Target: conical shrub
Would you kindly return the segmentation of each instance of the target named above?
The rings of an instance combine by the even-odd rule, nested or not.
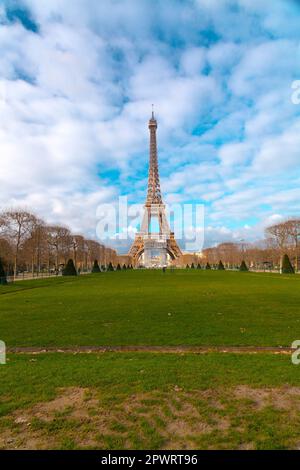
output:
[[[108,265],[107,270],[108,271],[114,271],[114,268],[111,261]]]
[[[211,270],[211,267],[208,261],[205,268],[207,270]]]
[[[125,264],[124,264],[122,268],[123,270],[127,270],[127,268]]]
[[[201,266],[198,262],[197,267],[197,269],[201,269]]]
[[[242,260],[239,270],[245,272],[249,270],[244,260]]]
[[[7,279],[4,269],[3,264],[1,258],[0,259],[0,285],[6,285],[7,283]]]
[[[216,269],[221,270],[225,270],[225,268],[221,260],[220,259],[218,266],[218,268]]]
[[[282,262],[282,273],[287,274],[294,274],[294,272],[295,272],[293,267],[287,254],[286,253],[283,257]]]
[[[195,266],[193,262],[191,265],[191,269],[195,269]]]
[[[69,259],[67,263],[62,272],[63,276],[76,276],[77,274],[77,272],[75,268],[74,263],[72,259]]]
[[[188,263],[186,266],[186,269],[189,269],[190,267]]]
[[[98,260],[95,260],[93,265],[92,272],[93,273],[99,273],[101,272],[98,262]]]
[[[121,270],[121,265],[118,263],[116,270],[119,271]]]

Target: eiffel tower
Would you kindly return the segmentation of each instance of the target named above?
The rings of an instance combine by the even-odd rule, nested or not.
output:
[[[134,265],[142,265],[147,268],[168,266],[169,260],[178,258],[182,253],[174,237],[174,233],[170,231],[170,229],[165,210],[165,206],[162,199],[160,184],[158,164],[156,130],[157,132],[157,122],[152,109],[152,115],[148,125],[150,133],[150,149],[148,183],[147,199],[144,208],[144,214],[141,226],[141,230],[137,233],[128,255],[132,257]],[[155,220],[158,222],[158,232],[153,232],[152,221]]]

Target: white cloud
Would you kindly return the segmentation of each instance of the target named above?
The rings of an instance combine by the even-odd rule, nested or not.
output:
[[[297,71],[297,60],[300,52],[298,44],[295,40],[280,40],[266,41],[252,47],[247,51],[238,65],[237,65],[230,81],[230,86],[233,92],[240,96],[257,97],[261,94],[280,88],[286,83],[286,88],[290,87],[291,72]]]
[[[232,143],[226,144],[221,147],[219,154],[220,159],[222,164],[226,166],[238,165],[242,165],[242,164],[246,165],[249,161],[251,157],[252,153],[252,148],[248,143],[242,142]]]
[[[201,73],[206,64],[206,52],[204,48],[196,47],[191,47],[183,52],[181,58],[181,66],[182,70],[185,75],[197,75]]]
[[[269,174],[281,172],[285,170],[289,170],[292,172],[299,169],[299,159],[300,137],[300,121],[298,120],[290,126],[292,127],[286,129],[282,134],[266,138],[263,143],[261,148],[256,157],[253,164],[255,170],[262,172],[268,171]]]

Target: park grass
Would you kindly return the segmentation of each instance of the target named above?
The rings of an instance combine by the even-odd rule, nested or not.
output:
[[[7,365],[0,365],[0,449],[287,449],[300,449],[300,369],[291,363],[290,354],[259,353],[184,353],[179,349],[176,354],[157,352],[8,354]],[[0,338],[9,347],[51,347],[58,348],[84,346],[244,346],[290,346],[295,339],[300,339],[300,277],[287,275],[189,270],[178,270],[174,272],[148,271],[124,271],[81,276],[77,278],[59,278],[17,282],[12,285],[0,286]]]
[[[190,448],[213,449],[284,449],[299,448],[300,400],[300,375],[296,366],[292,365],[288,355],[260,354],[255,355],[210,353],[198,355],[189,354],[117,353],[91,354],[64,354],[55,353],[38,355],[9,355],[7,364],[0,367],[1,394],[0,403],[0,448],[113,449],[181,449]]]
[[[77,278],[60,278],[17,282],[8,286],[0,286],[0,337],[9,347],[20,346],[53,347],[76,346],[130,346],[134,345],[171,346],[181,345],[200,346],[290,346],[295,339],[300,339],[300,277],[276,274],[186,270],[177,270],[173,272],[135,270],[81,276]]]

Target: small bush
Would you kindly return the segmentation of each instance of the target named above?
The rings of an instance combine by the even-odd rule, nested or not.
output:
[[[241,264],[239,268],[239,270],[245,272],[249,270],[244,260],[241,262]]]
[[[98,260],[95,260],[93,265],[92,272],[93,273],[99,273],[101,272],[98,262]]]
[[[197,269],[201,269],[201,266],[198,262],[197,267]]]
[[[119,271],[121,270],[121,265],[118,263],[116,270]]]
[[[125,264],[124,264],[122,268],[123,270],[127,270],[127,268]]]
[[[211,267],[208,261],[205,268],[207,270],[211,270]]]
[[[191,269],[195,269],[195,266],[193,262],[191,265]]]
[[[188,263],[186,266],[186,269],[189,269],[190,267]]]
[[[65,276],[76,276],[77,274],[76,267],[75,269],[74,263],[72,259],[69,259],[67,263],[62,272],[62,275]]]
[[[7,283],[7,279],[4,269],[1,258],[0,259],[0,285],[6,285]]]
[[[225,268],[221,260],[220,259],[217,269],[220,270],[225,270]]]
[[[107,270],[108,271],[114,271],[114,268],[111,261],[108,265]]]
[[[287,274],[294,274],[294,272],[295,272],[293,267],[287,254],[286,253],[283,257],[282,262],[282,273]]]

